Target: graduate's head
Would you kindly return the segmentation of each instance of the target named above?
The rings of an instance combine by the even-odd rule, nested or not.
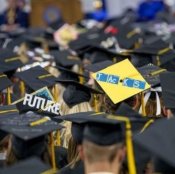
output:
[[[8,6],[10,8],[16,8],[17,6],[17,0],[7,0]]]
[[[88,170],[92,164],[98,170],[109,170],[106,168],[104,169],[103,166],[109,165],[110,167],[109,171],[107,172],[112,172],[117,173],[119,172],[122,164],[125,157],[125,149],[122,142],[122,129],[120,125],[115,125],[96,123],[90,123],[85,127],[84,131],[83,146],[82,152],[80,152],[81,158],[84,160],[85,164],[85,169]],[[101,165],[101,169],[97,168],[100,163]]]

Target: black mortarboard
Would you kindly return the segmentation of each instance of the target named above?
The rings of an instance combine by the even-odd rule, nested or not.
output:
[[[83,139],[83,132],[85,125],[87,121],[86,118],[83,119],[82,117],[86,117],[94,113],[93,111],[88,111],[90,112],[81,112],[73,114],[65,115],[66,116],[57,117],[56,116],[55,121],[63,120],[72,122],[71,132],[72,134],[73,139],[79,144],[81,144]]]
[[[31,49],[43,47],[42,46],[45,41],[44,38],[38,35],[39,36],[32,35],[28,35],[24,37],[25,39],[25,43],[27,44],[27,48],[28,47]]]
[[[103,93],[102,91],[91,88],[89,86],[81,84],[75,81],[68,81],[64,80],[66,81],[57,81],[57,82],[67,85],[67,86],[63,94],[63,98],[66,103],[69,107],[72,107],[83,102],[89,102],[91,98],[91,94],[93,93],[96,94],[100,94],[98,93],[102,94]]]
[[[31,68],[25,71],[16,73],[15,76],[19,78],[20,80],[24,81],[25,84],[31,89],[35,91],[46,86],[49,87],[53,86],[54,85],[55,85],[57,78],[55,77],[46,70],[43,68],[39,66],[37,66],[32,68]]]
[[[175,157],[174,150],[174,142],[175,138],[173,133],[175,128],[174,126],[175,122],[175,118],[172,118],[168,120],[166,119],[162,119],[156,122],[150,127],[143,132],[143,133],[136,136],[133,139],[135,142],[151,152],[158,158],[164,161],[168,164],[174,168],[175,168],[175,164],[174,155]],[[160,172],[161,174],[161,171],[157,171]]]
[[[156,41],[150,44],[144,44],[139,48],[136,49],[132,52],[136,53],[147,54],[156,55],[160,53],[160,51],[164,50],[165,49],[169,48],[169,44],[168,44],[162,40],[157,40],[159,41]]]
[[[59,66],[55,67],[62,73],[58,76],[58,80],[71,80],[79,82],[79,77],[82,77],[88,79],[88,77],[84,75],[70,70],[70,69]]]
[[[165,107],[170,109],[174,109],[175,107],[175,85],[173,84],[175,77],[175,73],[171,72],[167,72],[160,74],[160,78],[162,89],[162,96]]]
[[[154,64],[159,66],[164,67],[166,68],[167,64],[174,60],[175,58],[175,50],[169,49],[167,47],[167,50],[165,49],[164,53],[162,49],[162,53],[158,53],[158,55],[154,55],[153,58],[153,62]]]
[[[144,78],[152,87],[156,86],[160,84],[160,76],[159,76],[161,73],[166,71],[166,69],[163,69],[150,63],[151,64],[148,64],[142,67],[138,68],[138,70]]]
[[[23,37],[19,37],[15,38],[8,43],[6,47],[7,48],[13,50],[15,50],[13,49],[17,46],[21,46],[24,42],[25,44],[25,38]]]
[[[34,139],[48,134],[56,130],[58,130],[62,128],[63,127],[53,121],[51,121],[49,117],[45,117],[38,115],[34,113],[27,113],[25,114],[20,114],[22,115],[16,114],[12,114],[4,116],[0,123],[0,129],[13,135],[25,141],[33,140]]]
[[[0,91],[1,91],[13,85],[12,83],[5,74],[0,73]]]
[[[150,63],[152,63],[152,56],[147,54],[137,54],[133,53],[129,56],[131,57],[131,61],[135,67],[141,67]]]
[[[113,62],[109,60],[105,60],[107,61],[104,61],[97,63],[86,66],[85,69],[89,71],[90,72],[97,72],[108,67],[109,66],[113,65]]]
[[[8,105],[6,106],[5,104],[4,106],[0,106],[0,119],[3,119],[3,115],[4,116],[12,114],[16,114],[14,113],[18,114],[19,113],[15,105]],[[1,130],[0,131],[0,141],[9,134],[7,134],[7,133]]]
[[[38,159],[33,157],[34,158],[30,158],[24,161],[22,161],[12,166],[4,168],[5,169],[1,169],[0,174],[5,174],[3,173],[8,174],[25,174],[23,173],[28,174],[41,174],[47,171],[49,171],[50,167],[45,164]]]
[[[140,114],[136,111],[132,109],[129,105],[123,102],[122,102],[118,108],[115,114],[118,115],[126,117],[132,121],[134,119],[135,119],[132,123],[132,128],[131,128],[133,132],[133,133],[137,133],[141,131],[143,131],[141,130],[145,127],[143,126],[150,120],[147,118],[145,118]]]
[[[125,58],[127,57],[119,53],[117,53],[113,50],[107,49],[108,48],[104,48],[101,46],[92,46],[92,47],[85,51],[84,59],[85,58],[86,58],[90,60],[92,64],[108,60],[115,62],[118,62],[124,59]]]
[[[68,68],[72,67],[72,66],[77,64],[81,64],[81,63],[80,59],[76,56],[71,54],[69,51],[65,50],[63,51],[53,51],[50,53],[55,59],[56,64],[59,66],[65,67]]]
[[[16,70],[18,68],[23,66],[23,64],[21,60],[20,61],[20,56],[13,52],[9,49],[1,49],[0,52],[1,59],[0,60],[0,71],[5,73]]]
[[[19,112],[16,107],[15,105],[2,105],[4,106],[0,106],[0,116],[1,114],[0,120],[2,118],[3,120],[3,117],[1,116],[5,116],[11,114],[16,114],[14,113],[18,114]]]
[[[135,35],[131,37],[123,36],[119,35],[119,37],[117,34],[117,39],[120,47],[126,49],[131,49],[135,48],[135,44],[138,43],[139,43],[139,39],[141,38],[141,35],[137,33],[136,35],[135,33]]]
[[[99,45],[100,45],[102,41],[106,40],[109,36],[109,35],[104,33],[104,31],[97,29],[91,29],[93,30],[88,30],[88,31],[80,35],[79,35],[78,39],[75,40],[69,43],[70,48],[78,52],[79,52],[84,49],[88,48],[94,45],[98,46]]]

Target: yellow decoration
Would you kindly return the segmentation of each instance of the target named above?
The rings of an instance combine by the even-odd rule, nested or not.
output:
[[[126,59],[122,61],[93,74],[92,75],[92,76],[97,82],[109,97],[115,104],[120,102],[128,98],[137,94],[150,88],[150,86],[141,75],[138,71],[132,64],[128,59]]]

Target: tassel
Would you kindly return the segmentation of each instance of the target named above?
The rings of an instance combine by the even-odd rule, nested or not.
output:
[[[52,167],[54,171],[55,169],[55,173],[57,170],[56,165],[55,154],[54,141],[53,133],[50,133],[50,145],[51,157]]]
[[[8,86],[7,91],[7,104],[10,105],[11,103],[11,97],[10,88]]]
[[[146,112],[144,100],[144,93],[142,91],[141,96],[141,102],[142,110],[142,114],[145,118],[146,115]]]

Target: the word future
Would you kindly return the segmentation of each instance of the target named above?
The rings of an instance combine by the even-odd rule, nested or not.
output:
[[[56,103],[50,100],[48,100],[44,98],[42,98],[38,96],[29,94],[25,94],[24,100],[23,101],[23,105],[24,105],[40,110],[49,112],[55,114],[59,115],[60,105],[59,103]]]
[[[111,75],[103,73],[97,73],[96,76],[96,80],[102,82],[110,83],[111,84],[116,84],[114,85],[121,83],[122,85],[123,86],[131,88],[143,89],[145,89],[146,83],[147,82],[137,80],[130,78],[120,79],[120,77],[115,75]]]

